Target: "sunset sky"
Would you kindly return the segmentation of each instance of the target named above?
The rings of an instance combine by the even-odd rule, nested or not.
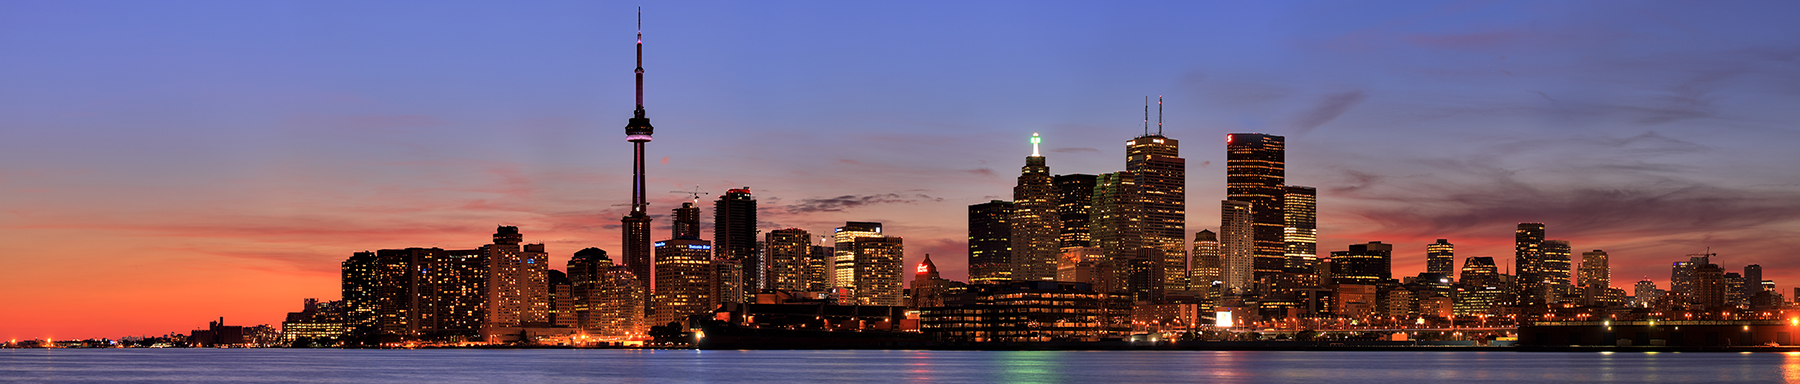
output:
[[[1457,245],[1457,256],[1491,256],[1510,267],[1513,227],[1521,221],[1545,222],[1550,237],[1612,254],[1613,286],[1625,288],[1645,276],[1667,288],[1670,262],[1710,249],[1728,272],[1756,262],[1790,296],[1800,275],[1800,22],[1797,2],[1468,2],[1375,4],[1371,2],[941,2],[648,3],[644,6],[646,109],[657,130],[647,156],[655,239],[668,238],[668,211],[689,197],[671,191],[701,188],[709,222],[711,201],[726,189],[749,186],[760,203],[761,230],[796,227],[823,234],[846,221],[878,221],[905,240],[909,265],[929,253],[948,279],[966,278],[966,205],[1009,198],[1033,132],[1041,132],[1052,174],[1122,171],[1125,141],[1141,133],[1144,97],[1166,97],[1165,135],[1181,141],[1188,172],[1188,232],[1216,228],[1224,186],[1224,134],[1258,132],[1287,136],[1287,183],[1319,188],[1320,254],[1372,239],[1396,244],[1395,277],[1422,272],[1425,244],[1444,237]],[[619,251],[619,219],[628,210],[631,151],[622,131],[632,107],[634,2],[222,1],[8,1],[0,4],[0,286],[0,339],[113,337],[190,331],[221,315],[232,325],[277,324],[305,298],[338,299],[339,263],[356,251],[411,247],[474,248],[487,243],[497,225],[519,225],[527,242],[545,242],[558,269],[581,247]]]

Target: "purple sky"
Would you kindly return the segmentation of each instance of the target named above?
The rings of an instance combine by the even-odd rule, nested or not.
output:
[[[666,191],[750,186],[762,205],[763,230],[794,226],[822,234],[848,220],[885,222],[889,233],[906,237],[909,264],[929,253],[949,278],[964,278],[966,205],[1009,197],[1032,132],[1042,132],[1052,173],[1102,173],[1124,168],[1124,141],[1140,133],[1143,97],[1166,96],[1166,135],[1182,141],[1189,168],[1189,232],[1215,227],[1223,186],[1224,133],[1261,132],[1288,136],[1288,182],[1320,188],[1321,253],[1374,239],[1397,244],[1396,276],[1420,272],[1426,242],[1449,237],[1461,256],[1492,256],[1510,265],[1512,227],[1520,221],[1545,221],[1551,238],[1611,252],[1616,287],[1646,276],[1667,287],[1668,263],[1711,247],[1727,271],[1758,262],[1785,289],[1800,281],[1800,200],[1800,108],[1800,2],[1473,2],[1388,4],[1325,2],[1013,3],[645,3],[647,112],[658,130],[649,148],[652,212],[663,216],[686,198]],[[354,251],[417,246],[470,248],[485,244],[495,225],[520,225],[528,241],[548,242],[556,266],[581,247],[618,251],[618,221],[629,199],[629,147],[621,131],[632,107],[633,2],[156,2],[10,1],[0,5],[0,267],[0,338],[80,337],[184,331],[223,314],[234,324],[274,323],[306,297],[337,298],[337,264]],[[659,216],[655,238],[667,237],[667,219]]]

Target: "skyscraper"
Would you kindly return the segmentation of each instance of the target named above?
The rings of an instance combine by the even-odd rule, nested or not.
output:
[[[1580,267],[1579,286],[1584,287],[1610,288],[1610,271],[1608,255],[1605,251],[1596,249],[1591,251],[1583,252]]]
[[[548,320],[549,306],[547,273],[548,255],[544,244],[522,244],[522,235],[516,226],[499,226],[493,237],[493,243],[485,246],[480,249],[487,263],[487,317],[485,326],[492,328],[516,327],[545,324]]]
[[[1286,263],[1285,224],[1285,167],[1284,140],[1282,136],[1248,133],[1227,134],[1227,199],[1250,203],[1252,240],[1254,247],[1253,280],[1273,281],[1276,275],[1282,273]]]
[[[1544,294],[1546,302],[1559,302],[1562,296],[1571,292],[1569,288],[1573,285],[1572,248],[1569,241],[1563,240],[1545,240],[1542,244],[1543,263],[1540,272],[1543,279],[1543,284],[1546,290]]]
[[[700,238],[700,210],[694,202],[684,202],[681,207],[677,208],[673,211],[672,234],[671,238],[692,238],[696,239]]]
[[[1338,284],[1350,284],[1373,285],[1392,279],[1391,259],[1392,251],[1392,245],[1376,241],[1365,244],[1352,244],[1347,251],[1331,252],[1332,273],[1333,283]]]
[[[714,258],[721,260],[739,263],[743,279],[735,284],[741,287],[739,296],[718,298],[723,302],[744,302],[750,296],[755,294],[763,285],[766,264],[760,257],[756,247],[757,224],[757,210],[756,201],[748,188],[730,189],[715,202]]]
[[[1057,187],[1058,203],[1057,211],[1061,221],[1060,248],[1093,246],[1090,227],[1090,213],[1096,180],[1096,176],[1087,174],[1054,175],[1051,182]]]
[[[1448,242],[1447,239],[1437,239],[1436,243],[1427,245],[1427,273],[1433,273],[1448,277],[1455,276],[1454,263],[1454,245]]]
[[[1013,202],[994,200],[986,203],[969,206],[968,223],[968,270],[971,283],[1002,283],[1012,280],[1011,258],[1012,252],[1011,234],[1012,228],[1010,224],[1013,214]]]
[[[1712,310],[1726,306],[1726,295],[1727,287],[1724,278],[1724,270],[1715,264],[1708,264],[1697,265],[1693,269],[1693,288],[1692,302],[1707,310]]]
[[[855,239],[865,237],[883,237],[881,223],[871,222],[847,222],[845,226],[836,228],[833,235],[835,243],[835,250],[831,264],[830,283],[831,288],[855,288],[857,272],[857,251],[855,247]]]
[[[1518,296],[1519,303],[1524,305],[1543,304],[1547,302],[1544,296],[1544,288],[1543,283],[1546,278],[1543,272],[1544,265],[1543,243],[1545,239],[1545,225],[1541,223],[1519,223],[1515,235],[1515,292]]]
[[[1289,185],[1285,187],[1286,191],[1283,202],[1284,208],[1283,214],[1285,223],[1284,234],[1286,268],[1294,268],[1313,269],[1317,262],[1317,250],[1316,207],[1317,193],[1315,188],[1311,187]]]
[[[1250,293],[1255,271],[1254,209],[1251,203],[1242,201],[1226,200],[1221,202],[1221,223],[1220,232],[1221,268],[1222,294],[1239,295]]]
[[[1757,290],[1761,290],[1760,285],[1763,280],[1762,277],[1762,267],[1757,264],[1749,264],[1744,267],[1743,276],[1747,284],[1757,285],[1759,286]]]
[[[808,290],[809,259],[811,251],[811,236],[806,230],[795,228],[771,230],[766,236],[766,254],[769,266],[766,271],[768,289],[774,289],[792,292],[802,292]]]
[[[810,249],[810,253],[807,260],[806,285],[806,291],[813,292],[824,292],[831,289],[832,261],[835,256],[835,246],[812,245]],[[821,236],[822,239],[827,237]]]
[[[651,220],[647,213],[647,203],[645,193],[645,166],[644,157],[645,143],[651,141],[654,129],[645,113],[643,94],[643,49],[640,10],[639,17],[639,28],[636,45],[637,53],[637,67],[634,72],[636,79],[636,107],[626,127],[627,140],[633,144],[634,161],[633,166],[633,195],[630,213],[621,219],[623,235],[622,242],[625,263],[636,276],[647,281],[654,281],[651,255],[652,251],[650,228]],[[645,308],[651,308],[650,295],[646,295]],[[652,292],[655,288],[653,282],[651,288]]]
[[[1185,219],[1185,160],[1179,156],[1179,141],[1162,136],[1161,99],[1158,103],[1159,111],[1157,130],[1155,134],[1148,133],[1128,141],[1126,150],[1127,158],[1126,170],[1134,176],[1141,216],[1141,247],[1156,248],[1161,259],[1154,263],[1162,266],[1163,270],[1155,274],[1162,276],[1164,290],[1185,290],[1187,283],[1187,259]]]
[[[1189,290],[1211,294],[1212,283],[1221,281],[1222,265],[1221,248],[1218,236],[1212,231],[1203,229],[1195,234],[1190,270]]]
[[[863,222],[847,222],[845,226],[837,228],[837,258],[834,262],[835,288],[850,289],[852,296],[844,298],[852,304],[897,306],[903,305],[903,238],[882,235],[881,223]]]
[[[378,262],[375,252],[357,252],[341,264],[341,282],[342,298],[346,312],[346,322],[345,327],[348,340],[359,341],[378,334],[377,325],[376,300],[379,287],[377,278]]]
[[[1124,291],[1128,261],[1136,256],[1136,251],[1143,246],[1142,225],[1143,221],[1142,206],[1133,173],[1128,171],[1101,174],[1097,176],[1090,219],[1092,239],[1105,253],[1104,259],[1099,261],[1101,274],[1095,289],[1104,292],[1113,293]]]
[[[599,336],[627,336],[644,332],[645,320],[641,304],[644,294],[642,282],[625,267],[614,264],[605,251],[598,248],[587,248],[575,253],[568,263],[569,276],[577,329],[581,334]]]
[[[1037,151],[1041,138],[1035,132],[1031,139],[1033,153],[1028,157],[1015,186],[1010,235],[1011,255],[1008,266],[1013,280],[1055,280],[1056,258],[1060,248],[1061,221],[1056,210],[1059,200],[1044,157]]]
[[[711,242],[692,238],[683,238],[655,242],[656,262],[654,276],[656,289],[653,293],[655,306],[653,325],[663,325],[672,322],[681,322],[685,324],[688,316],[712,310],[717,300],[714,296],[718,288],[718,271],[713,262]]]

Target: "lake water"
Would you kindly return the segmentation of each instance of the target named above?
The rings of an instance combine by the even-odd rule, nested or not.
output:
[[[1201,382],[1206,383],[1435,383],[1570,382],[1675,383],[1715,382],[1800,383],[1800,353],[1652,353],[1181,351],[745,351],[643,350],[468,350],[205,349],[0,349],[0,381],[45,382],[129,382],[230,383],[288,382],[457,383],[528,382],[581,383],[648,382],[914,382],[959,383],[1020,382],[1079,383]]]

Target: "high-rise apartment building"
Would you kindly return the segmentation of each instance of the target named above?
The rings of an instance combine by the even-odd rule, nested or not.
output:
[[[493,237],[493,243],[482,247],[480,250],[487,263],[487,317],[485,326],[489,328],[540,326],[548,323],[549,306],[547,274],[548,254],[544,244],[522,244],[522,236],[516,226],[499,226]]]
[[[1093,246],[1090,227],[1090,214],[1097,176],[1088,174],[1053,175],[1052,182],[1057,189],[1058,197],[1057,212],[1061,222],[1059,238],[1061,248]]]
[[[1241,295],[1250,293],[1253,287],[1256,260],[1255,245],[1254,208],[1250,202],[1227,200],[1221,202],[1221,217],[1220,238],[1222,295]]]
[[[1220,242],[1217,235],[1213,231],[1203,229],[1195,234],[1190,270],[1189,290],[1209,295],[1215,293],[1211,291],[1214,282],[1222,282],[1222,270],[1223,266]]]
[[[986,203],[969,206],[968,223],[968,269],[971,283],[1001,283],[1012,280],[1012,261],[1011,222],[1013,215],[1013,202],[994,200]],[[839,243],[845,242],[840,238]]]
[[[810,269],[809,260],[811,252],[811,236],[806,230],[795,228],[771,230],[765,237],[766,255],[769,264],[764,275],[768,278],[767,288],[795,292],[801,292],[809,290],[808,282]]]
[[[1582,287],[1589,287],[1610,288],[1610,271],[1608,255],[1605,251],[1596,249],[1582,253],[1578,283]]]
[[[1348,251],[1337,251],[1331,253],[1332,279],[1334,284],[1348,284],[1375,285],[1392,278],[1391,260],[1392,252],[1392,245],[1376,241],[1365,244],[1356,244],[1350,245]]]
[[[1519,304],[1529,305],[1546,303],[1544,280],[1545,282],[1543,243],[1545,239],[1545,225],[1541,223],[1519,223],[1515,233],[1515,280],[1514,288],[1517,295]]]
[[[761,259],[756,244],[757,238],[757,204],[748,187],[729,190],[715,202],[714,249],[714,259],[737,263],[742,276],[740,281],[731,282],[739,287],[733,296],[717,298],[722,302],[748,302],[764,285],[764,273],[767,269],[766,263]]]
[[[1285,223],[1284,234],[1286,268],[1313,269],[1317,263],[1317,250],[1316,207],[1317,195],[1316,188],[1290,185],[1285,187],[1286,191],[1283,203],[1284,207],[1283,215]]]
[[[614,264],[605,251],[598,248],[587,248],[575,253],[568,263],[573,309],[576,319],[575,327],[580,334],[602,337],[627,337],[643,334],[647,328],[645,314],[640,304],[643,300],[644,291],[642,282],[624,266]]]
[[[1045,158],[1039,154],[1038,148],[1041,138],[1034,133],[1031,139],[1034,153],[1026,158],[1026,165],[1022,167],[1013,195],[1010,240],[1012,250],[1009,265],[1012,280],[1055,280],[1056,262],[1060,247],[1061,219],[1056,210],[1060,202],[1056,188],[1053,184]]]
[[[1284,140],[1282,136],[1248,133],[1227,134],[1227,199],[1250,203],[1252,240],[1254,244],[1253,280],[1273,282],[1286,266],[1285,219],[1285,169]]]
[[[1438,239],[1435,243],[1427,245],[1426,250],[1427,257],[1426,264],[1427,265],[1426,272],[1441,275],[1447,277],[1455,276],[1454,261],[1454,245],[1448,242],[1447,239]]]
[[[349,340],[364,340],[378,334],[376,305],[378,286],[377,273],[377,255],[373,252],[357,252],[341,264],[341,282],[342,300],[346,311],[345,322],[345,330]]]

